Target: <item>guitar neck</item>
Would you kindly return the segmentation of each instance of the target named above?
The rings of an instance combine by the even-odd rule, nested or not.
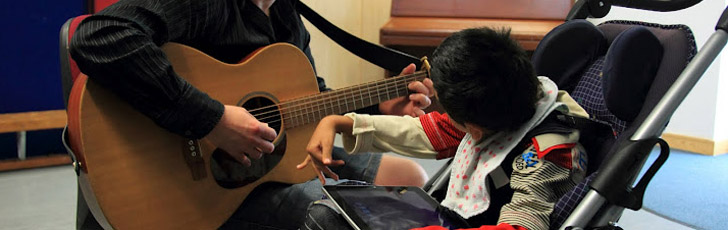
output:
[[[318,94],[282,102],[280,105],[281,114],[285,123],[288,128],[309,124],[320,120],[327,115],[340,114],[375,105],[385,101],[410,94],[407,86],[410,82],[417,81],[421,81],[428,76],[427,71],[419,71],[412,74],[387,78],[383,80],[358,85]]]

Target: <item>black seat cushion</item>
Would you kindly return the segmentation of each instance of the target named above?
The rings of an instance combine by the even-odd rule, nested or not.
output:
[[[532,61],[537,75],[546,76],[553,80],[561,90],[571,91],[587,67],[598,58],[605,55],[608,46],[607,41],[602,33],[595,25],[585,20],[572,20],[558,26],[544,36],[539,45],[532,55]]]
[[[653,33],[646,28],[641,26],[635,26],[624,31],[618,35],[612,43],[606,55],[602,72],[603,74],[602,79],[603,91],[606,105],[610,112],[623,121],[632,122],[641,110],[647,94],[660,66],[663,54],[663,48],[660,42]]]

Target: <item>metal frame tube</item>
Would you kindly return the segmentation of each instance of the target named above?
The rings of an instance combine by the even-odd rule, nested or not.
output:
[[[452,168],[453,162],[448,162],[447,168],[440,174],[438,176],[431,187],[426,191],[428,194],[432,196],[434,192],[440,188],[448,186],[447,185],[448,179],[449,179]]]
[[[590,189],[586,196],[584,198],[578,205],[560,228],[560,230],[566,230],[566,227],[573,227],[582,228],[586,226],[599,209],[606,201],[606,199],[595,191]]]

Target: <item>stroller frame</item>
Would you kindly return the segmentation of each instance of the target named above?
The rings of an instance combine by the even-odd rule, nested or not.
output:
[[[621,138],[611,146],[613,155],[599,166],[600,172],[587,187],[588,191],[562,225],[551,227],[563,230],[576,230],[597,228],[604,229],[622,229],[615,225],[626,207],[636,211],[641,208],[644,193],[647,185],[652,178],[669,156],[669,146],[660,137],[672,115],[714,60],[728,41],[728,8],[726,8],[719,19],[714,32],[699,51],[687,65],[633,134],[628,138]],[[664,12],[681,10],[697,4],[703,0],[578,0],[567,16],[566,20],[593,18],[601,18],[607,15],[612,5],[643,10]],[[452,166],[447,162],[423,188],[431,195],[438,189],[446,185],[448,176]],[[636,180],[653,148],[659,142],[661,150],[660,154],[637,184],[632,186]]]
[[[728,40],[728,7],[723,12],[716,26],[716,30],[709,38],[702,48],[689,63],[630,139],[615,143],[612,148],[618,148],[613,157],[605,162],[600,168],[601,173],[589,185],[589,190],[584,198],[559,229],[584,229],[588,227],[594,227],[613,226],[621,215],[625,207],[636,210],[641,208],[644,191],[649,181],[669,155],[666,143],[661,142],[662,151],[656,162],[651,165],[647,172],[635,187],[631,186],[642,168],[652,148],[661,135],[669,120],[677,108],[720,52]],[[618,0],[611,1],[597,0],[580,0],[568,15],[567,20],[590,17],[604,17],[612,5],[655,11],[673,11],[682,9],[698,4],[702,0],[676,0],[670,1],[652,0],[640,1]]]

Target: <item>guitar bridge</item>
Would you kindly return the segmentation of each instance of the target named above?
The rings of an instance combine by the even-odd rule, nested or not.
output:
[[[208,175],[206,173],[204,160],[202,156],[202,153],[199,142],[198,140],[190,139],[184,139],[182,146],[182,153],[186,163],[189,168],[192,175],[193,180],[197,181],[203,179]]]

